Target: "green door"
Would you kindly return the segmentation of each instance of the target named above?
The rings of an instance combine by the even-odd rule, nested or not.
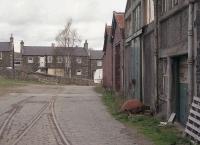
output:
[[[177,116],[180,123],[185,126],[187,121],[188,111],[188,80],[188,69],[187,60],[187,56],[183,56],[178,59],[178,74],[177,79],[178,77],[177,86],[178,90],[177,102]]]

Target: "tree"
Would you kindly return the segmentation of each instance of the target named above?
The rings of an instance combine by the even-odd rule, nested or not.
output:
[[[73,47],[78,46],[81,42],[80,36],[77,31],[77,30],[72,27],[73,22],[72,19],[69,19],[66,24],[63,30],[61,30],[58,34],[55,39],[57,44],[57,47],[65,48],[64,57],[65,55],[64,59],[65,69],[65,76],[69,76],[67,77],[71,78],[71,61],[72,57],[71,54]]]
[[[62,47],[73,47],[79,45],[81,42],[80,35],[78,33],[76,29],[72,28],[72,27],[73,22],[71,18],[70,20],[68,20],[63,30],[60,31],[56,37],[57,46]]]

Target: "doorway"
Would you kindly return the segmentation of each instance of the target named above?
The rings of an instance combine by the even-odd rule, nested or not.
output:
[[[173,65],[174,86],[175,102],[175,107],[177,118],[178,121],[184,126],[186,125],[188,114],[188,68],[187,59],[187,55],[183,55],[185,56],[182,56],[174,58]]]

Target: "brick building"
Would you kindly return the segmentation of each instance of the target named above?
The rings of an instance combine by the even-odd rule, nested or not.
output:
[[[113,56],[112,41],[111,42],[112,38],[112,27],[107,25],[105,27],[104,40],[103,53],[104,51],[103,60],[103,86],[107,88],[112,89],[113,87],[113,76],[112,78],[113,72],[113,59],[112,61]]]
[[[14,39],[12,35],[10,38],[10,42],[0,42],[0,67],[3,68],[13,68],[14,64],[13,61],[14,63],[13,59],[14,61],[14,54],[13,56],[14,52]]]
[[[123,68],[124,60],[124,13],[118,12],[113,12],[112,27],[112,40],[113,58],[113,90],[121,94],[123,94],[124,86],[124,66]]]

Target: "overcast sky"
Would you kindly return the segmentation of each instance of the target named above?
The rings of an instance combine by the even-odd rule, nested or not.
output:
[[[15,48],[19,51],[19,44],[20,40],[24,40],[25,45],[50,45],[54,40],[56,35],[64,26],[68,18],[72,18],[74,22],[74,26],[78,31],[81,36],[82,40],[87,39],[91,48],[98,49],[102,49],[105,23],[111,24],[112,14],[113,11],[124,11],[125,9],[126,0],[1,0],[0,9],[0,41],[8,41],[11,33],[13,33],[15,40]]]

